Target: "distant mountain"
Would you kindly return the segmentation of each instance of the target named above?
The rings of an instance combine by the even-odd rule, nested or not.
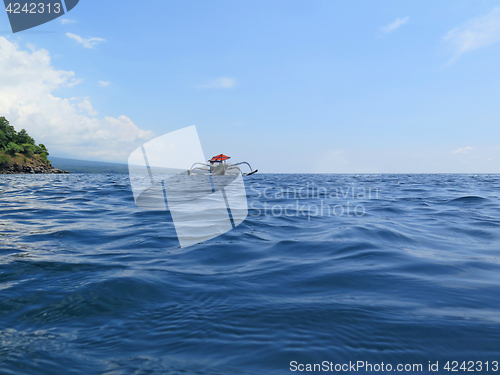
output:
[[[67,171],[71,173],[128,173],[128,166],[125,164],[91,161],[80,160],[74,159],[62,158],[50,156],[49,158],[52,165],[57,168]]]

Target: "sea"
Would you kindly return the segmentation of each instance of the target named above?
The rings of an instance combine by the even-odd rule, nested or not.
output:
[[[0,175],[0,374],[195,374],[398,373],[441,374],[473,372],[500,373],[500,175],[408,174],[256,174],[245,178],[249,210],[247,219],[231,231],[194,246],[181,247],[169,211],[143,211],[135,205],[128,175],[112,173],[66,175]]]

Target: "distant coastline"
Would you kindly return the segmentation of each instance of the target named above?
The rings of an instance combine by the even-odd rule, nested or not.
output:
[[[99,173],[122,174],[128,174],[128,165],[126,164],[93,161],[65,158],[55,157],[51,157],[51,163],[57,168],[65,170],[71,173]]]

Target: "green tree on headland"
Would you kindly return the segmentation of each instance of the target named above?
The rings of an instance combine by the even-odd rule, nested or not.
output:
[[[34,155],[40,155],[41,159],[48,164],[47,156],[50,154],[44,144],[36,145],[35,140],[29,135],[25,129],[18,132],[14,128],[5,117],[0,117],[0,151],[6,154],[13,156],[17,154],[22,154],[30,158]]]
[[[31,137],[29,135],[25,129],[23,129],[17,134],[16,139],[16,143],[19,144],[30,144],[34,145],[35,143],[34,139]]]
[[[13,142],[9,142],[9,143],[4,149],[5,153],[9,154],[10,155],[15,156],[16,153],[22,153],[24,150],[25,149],[21,146]]]
[[[15,141],[17,134],[13,126],[10,125],[8,121],[5,117],[0,117],[0,148],[4,148],[5,147],[11,142]]]

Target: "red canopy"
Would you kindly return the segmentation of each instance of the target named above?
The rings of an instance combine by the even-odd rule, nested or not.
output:
[[[230,159],[230,157],[223,154],[219,154],[219,155],[212,157],[213,158],[209,160],[211,163],[216,162],[221,162]]]

